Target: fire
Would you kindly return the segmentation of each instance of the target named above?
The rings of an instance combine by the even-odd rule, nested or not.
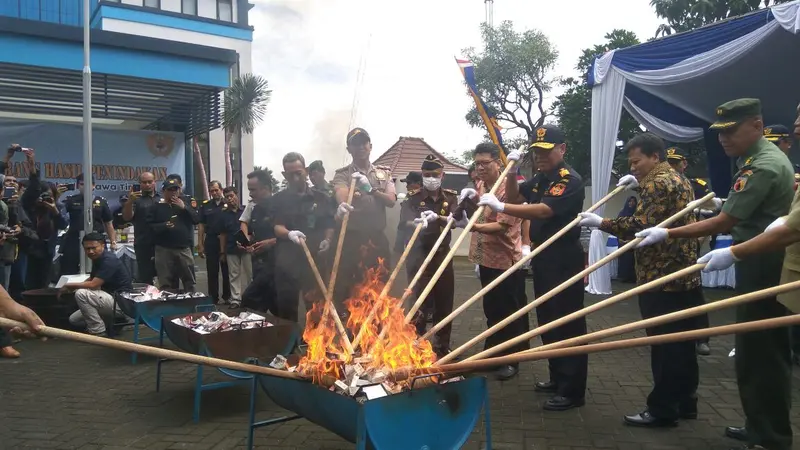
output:
[[[367,371],[390,373],[396,369],[429,367],[437,360],[429,340],[420,340],[413,323],[406,324],[402,305],[399,299],[390,296],[380,297],[385,285],[382,280],[387,273],[382,260],[377,268],[366,270],[364,281],[355,287],[351,296],[345,303],[349,313],[349,318],[345,326],[349,332],[351,339],[358,334],[373,308],[377,305],[377,311],[373,320],[364,327],[363,335],[353,355],[349,355],[341,341],[330,314],[323,316],[324,302],[316,302],[308,314],[303,337],[308,346],[307,352],[298,365],[298,370],[311,378],[313,382],[320,384],[327,378],[329,384],[332,378],[336,380],[345,380],[345,365],[358,363]],[[378,338],[384,330],[384,338]]]

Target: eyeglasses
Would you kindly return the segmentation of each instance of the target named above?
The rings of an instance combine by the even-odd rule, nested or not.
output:
[[[475,165],[477,169],[477,167],[487,168],[493,163],[498,160],[496,159],[492,159],[494,160],[482,161],[475,161]]]

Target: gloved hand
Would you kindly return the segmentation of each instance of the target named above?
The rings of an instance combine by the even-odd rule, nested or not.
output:
[[[603,221],[602,217],[596,214],[588,212],[582,212],[578,215],[582,218],[579,225],[582,226],[593,228],[599,227]]]
[[[523,258],[527,257],[531,252],[531,249],[529,245],[523,245],[522,248],[522,254]],[[527,260],[523,266],[523,268],[528,269],[531,265],[531,260]]]
[[[722,207],[723,203],[722,199],[715,197],[711,199],[712,204],[713,203],[715,211],[716,210],[720,210]]]
[[[462,211],[462,217],[459,219],[454,218],[452,214],[448,215],[448,219],[452,219],[451,218],[455,220],[454,226],[457,228],[465,228],[467,225],[469,221],[469,219],[468,219],[465,211]]]
[[[336,217],[340,219],[344,217],[346,215],[354,210],[353,206],[345,202],[341,202],[337,209],[336,216]]]
[[[433,223],[438,219],[438,215],[433,211],[423,211],[419,218],[414,219],[413,223],[416,225],[422,224],[422,228],[425,229],[427,228],[429,224]]]
[[[306,239],[306,235],[300,231],[294,230],[290,231],[289,230],[288,236],[289,240],[296,244],[300,245],[301,244],[301,240],[305,240]]]
[[[490,193],[488,193],[481,196],[478,205],[481,206],[486,206],[495,211],[500,212],[504,211],[505,204],[499,201],[495,195]]]
[[[523,157],[522,152],[518,150],[513,150],[515,151],[512,151],[506,155],[506,160],[509,161],[518,161]]]
[[[697,264],[706,264],[706,267],[702,270],[705,272],[709,272],[727,269],[734,265],[734,263],[739,261],[729,247],[725,248],[714,250],[697,259]]]
[[[366,193],[370,193],[372,191],[372,187],[367,176],[361,173],[356,172],[352,174],[352,178],[356,179],[356,188]]]
[[[475,267],[475,273],[477,278],[480,278],[480,272],[479,265],[476,264]]]
[[[631,175],[625,175],[618,181],[617,187],[624,186],[626,187],[626,190],[631,190],[636,189],[639,185],[638,181],[635,176]]]
[[[785,225],[786,220],[782,216],[771,223],[765,230],[765,232],[769,232],[771,230],[783,225]]]
[[[669,238],[668,230],[666,228],[654,227],[642,231],[635,234],[635,238],[640,238],[644,239],[637,245],[637,248],[641,248],[659,243],[664,241]]]
[[[472,188],[466,188],[461,191],[459,198],[459,203],[463,202],[466,198],[470,198],[473,199],[477,198],[478,195],[476,190]]]
[[[318,248],[319,253],[323,253],[329,250],[330,248],[330,241],[329,239],[325,239],[320,242],[319,249]]]

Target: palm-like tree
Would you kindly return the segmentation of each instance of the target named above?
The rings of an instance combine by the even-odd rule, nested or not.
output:
[[[233,80],[232,85],[225,91],[224,96],[223,126],[225,130],[225,141],[226,185],[232,185],[232,165],[230,155],[230,146],[233,135],[237,133],[246,134],[252,134],[256,128],[263,120],[272,92],[268,87],[268,81],[261,76],[247,73]]]

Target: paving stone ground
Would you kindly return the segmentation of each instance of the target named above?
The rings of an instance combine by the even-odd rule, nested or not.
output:
[[[16,346],[24,355],[19,360],[0,360],[0,449],[34,448],[77,449],[244,449],[247,435],[249,387],[244,385],[203,393],[201,421],[197,424],[191,421],[196,367],[175,361],[165,365],[161,392],[155,392],[155,359],[141,356],[137,365],[132,365],[128,353],[61,340],[23,342]],[[736,444],[722,436],[724,426],[743,424],[732,359],[727,356],[733,346],[731,336],[712,339],[713,355],[700,358],[700,419],[682,422],[677,428],[664,430],[635,429],[622,425],[621,416],[639,411],[650,388],[649,350],[644,348],[591,355],[586,407],[562,413],[543,412],[541,407],[547,397],[532,390],[535,382],[548,376],[545,362],[522,364],[520,376],[509,382],[489,381],[493,448],[501,450],[565,450],[592,449],[657,450],[684,449],[723,450]],[[353,449],[354,445],[303,419],[257,430],[255,445],[262,449]],[[606,328],[640,319],[635,298],[590,315],[588,323],[592,331]],[[456,319],[453,336],[456,344],[464,342],[486,328],[479,304]],[[461,260],[456,265],[456,304],[464,301],[480,288],[471,265]],[[280,417],[288,414],[262,394],[257,397],[258,419]],[[463,449],[477,450],[485,447],[484,426],[480,421]],[[712,326],[733,322],[732,312],[726,311],[711,315]],[[708,290],[708,300],[731,296],[730,290]],[[228,379],[215,370],[206,369],[206,381]],[[602,298],[586,295],[586,305],[596,302]],[[795,408],[793,422],[800,425],[800,416]],[[631,286],[615,285],[615,293]],[[120,338],[131,339],[130,330]],[[800,397],[795,389],[795,402]]]

